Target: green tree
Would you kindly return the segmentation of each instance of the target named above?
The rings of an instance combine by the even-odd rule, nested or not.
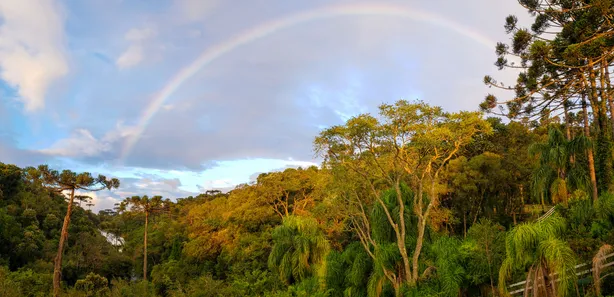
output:
[[[575,272],[576,258],[572,250],[562,237],[566,224],[565,220],[555,212],[551,215],[536,222],[528,222],[520,224],[509,231],[506,237],[506,255],[499,272],[499,288],[502,294],[507,292],[507,279],[515,270],[526,272],[526,290],[531,290],[534,296],[566,296],[575,283],[577,278]]]
[[[477,222],[479,216],[483,216],[492,217],[495,209],[499,208],[505,211],[506,207],[501,202],[509,199],[507,195],[515,192],[515,181],[513,178],[512,173],[504,168],[503,157],[494,153],[486,152],[469,159],[463,156],[451,161],[447,172],[449,183],[448,192],[449,190],[450,199],[446,204],[458,214],[462,218],[463,224],[463,233],[466,237],[468,227]]]
[[[468,232],[467,237],[462,246],[469,251],[466,268],[469,280],[474,284],[481,284],[488,281],[492,294],[496,294],[495,286],[496,282],[496,271],[500,266],[505,255],[505,233],[503,227],[487,219],[483,219],[471,227]]]
[[[88,297],[102,297],[106,296],[110,293],[108,280],[104,277],[94,273],[89,273],[85,279],[78,280],[75,284],[75,289],[80,291],[85,292]]]
[[[578,164],[572,164],[573,156],[579,155],[584,152],[590,145],[588,139],[583,136],[579,136],[570,141],[566,139],[562,132],[555,127],[551,126],[548,131],[548,137],[546,142],[532,144],[529,149],[532,154],[539,156],[539,166],[533,174],[533,182],[532,186],[535,196],[541,199],[542,205],[545,205],[544,196],[549,195],[553,203],[557,203],[561,202],[567,204],[569,194],[575,190],[582,190],[588,193],[591,186],[588,175]]]
[[[14,281],[10,279],[10,271],[6,268],[0,265],[0,297],[22,296],[22,291],[20,287]]]
[[[164,211],[168,211],[171,202],[167,200],[163,200],[161,196],[154,196],[150,198],[146,196],[133,196],[122,201],[120,205],[120,211],[124,211],[129,208],[131,212],[139,213],[143,213],[145,217],[143,244],[143,279],[147,282],[147,254],[148,232],[148,224],[150,215]]]
[[[614,27],[610,21],[612,14],[611,0],[584,1],[580,0],[562,1],[547,1],[519,0],[520,4],[535,17],[530,29],[519,27],[517,17],[511,15],[506,18],[505,31],[513,36],[511,45],[498,43],[496,49],[498,57],[496,64],[500,69],[509,68],[521,68],[515,86],[506,86],[487,76],[484,80],[488,86],[515,91],[515,98],[508,100],[498,100],[496,96],[489,94],[481,105],[483,109],[493,109],[498,106],[507,106],[507,116],[514,118],[522,114],[529,118],[537,116],[543,117],[562,109],[565,116],[566,136],[570,140],[570,121],[569,109],[582,105],[585,120],[584,125],[586,137],[590,137],[586,101],[587,97],[594,116],[593,137],[596,141],[596,151],[594,155],[591,147],[588,151],[588,169],[593,187],[592,195],[594,200],[598,198],[597,186],[602,191],[607,189],[612,183],[612,123],[614,123],[614,102],[612,96],[609,69],[612,64],[612,52],[614,48]],[[519,63],[507,59],[514,56]],[[610,122],[606,119],[610,107]]]
[[[64,245],[67,238],[75,195],[75,191],[80,190],[89,192],[93,191],[110,190],[119,187],[120,183],[117,178],[109,179],[101,174],[94,178],[89,172],[77,173],[67,170],[60,172],[51,169],[46,165],[41,165],[37,168],[31,167],[25,169],[27,178],[36,184],[39,184],[53,192],[58,193],[62,193],[68,190],[68,204],[61,232],[57,254],[55,258],[53,286],[54,284],[54,296],[58,297],[60,293],[61,285],[60,287],[61,278],[62,258],[64,250]]]
[[[325,158],[325,166],[333,169],[342,184],[346,204],[353,208],[354,228],[363,243],[366,250],[378,249],[377,243],[369,237],[370,223],[367,218],[365,209],[370,207],[374,203],[381,206],[394,233],[396,240],[396,248],[402,260],[403,272],[398,274],[391,271],[385,271],[386,277],[395,287],[398,295],[401,283],[415,284],[419,276],[419,259],[424,242],[425,231],[432,214],[438,208],[441,189],[441,175],[446,166],[472,138],[475,134],[481,132],[488,133],[491,129],[487,122],[482,119],[479,113],[473,112],[445,113],[440,107],[434,107],[422,102],[410,102],[402,100],[392,105],[384,104],[380,106],[381,120],[366,114],[355,117],[347,121],[345,125],[335,126],[325,130],[315,140],[316,151]],[[419,221],[415,226],[417,234],[412,257],[408,253],[407,247],[408,235],[406,217],[411,211]],[[392,211],[382,199],[381,193],[391,188],[395,189],[398,211]],[[402,182],[408,184],[415,194],[412,209],[406,209],[401,187]]]
[[[326,257],[329,250],[329,244],[321,230],[319,229],[316,221],[311,218],[304,218],[293,216],[289,216],[284,218],[282,225],[274,229],[272,235],[273,243],[273,247],[268,260],[268,264],[270,268],[278,273],[280,279],[287,284],[291,284],[299,282],[315,275],[318,269]]]

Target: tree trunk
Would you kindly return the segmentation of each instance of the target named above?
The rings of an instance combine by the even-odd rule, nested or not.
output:
[[[614,134],[614,101],[612,97],[611,90],[611,84],[609,75],[609,68],[606,61],[604,59],[604,64],[605,72],[604,77],[605,75],[605,88],[604,92],[605,92],[610,111],[610,118],[612,127],[612,131]]]
[[[489,276],[490,280],[491,292],[493,295],[494,297],[495,291],[494,282],[492,272],[492,267],[491,252],[488,244],[489,240],[488,238],[485,242],[485,248],[487,259],[487,260],[489,267]]]
[[[54,268],[53,283],[53,292],[54,297],[58,297],[60,295],[61,285],[61,271],[63,251],[64,245],[66,240],[68,236],[68,230],[70,222],[70,217],[72,212],[72,208],[75,194],[75,188],[71,189],[70,197],[66,214],[64,220],[61,232],[57,254],[55,258]]]
[[[544,194],[542,190],[541,193],[541,200],[542,210],[545,211],[545,205]]]
[[[464,210],[463,215],[463,230],[464,238],[466,238],[467,234],[467,224],[466,217],[466,213]]]
[[[588,154],[589,172],[591,182],[592,192],[592,198],[594,202],[598,199],[597,184],[596,178],[595,165],[593,151],[592,147],[589,147],[587,154]],[[589,127],[588,116],[587,105],[585,97],[583,95],[582,104],[583,113],[584,131],[585,137],[590,138],[590,131]]]
[[[420,219],[419,218],[418,227],[418,235],[416,243],[416,247],[413,255],[412,264],[412,282],[414,285],[417,281],[419,273],[418,270],[419,258],[423,244],[427,218],[422,217],[424,218]]]
[[[143,262],[144,260],[143,267],[143,278],[146,282],[147,280],[147,244],[148,224],[148,219],[149,213],[147,210],[145,213],[145,220],[144,239],[144,247],[143,258],[144,256]]]
[[[594,69],[589,69],[589,99],[594,114],[594,118],[596,125],[598,135],[604,131],[606,122],[604,116],[606,114],[605,109],[606,105],[602,99],[600,102],[597,88],[596,75]],[[589,59],[589,64],[593,64],[592,59]]]
[[[571,141],[571,136],[570,121],[567,103],[567,99],[563,102],[564,112],[565,128],[565,132],[567,141]]]
[[[401,293],[400,286],[397,281],[397,283],[392,283],[395,293],[395,297],[402,297]]]
[[[397,180],[395,186],[397,196],[397,200],[399,204],[399,215],[400,233],[400,237],[398,240],[398,245],[403,261],[405,276],[406,281],[410,282],[412,278],[410,274],[409,258],[407,254],[407,250],[405,241],[406,239],[405,213],[405,207],[400,186],[400,180]]]
[[[571,125],[568,108],[566,99],[564,103],[563,102],[564,108],[565,126],[566,138],[568,142],[572,140]],[[569,160],[571,164],[575,164],[575,157],[573,154],[569,156]]]
[[[596,155],[598,159],[596,162],[598,167],[597,171],[600,175],[600,179],[601,183],[599,185],[601,191],[608,191],[612,190],[612,181],[614,177],[614,174],[612,170],[612,130],[612,118],[608,119],[608,106],[611,101],[609,92],[607,91],[608,87],[606,84],[606,65],[604,59],[599,68],[599,73],[600,90],[599,92],[601,108],[601,112],[599,116],[599,123],[601,127],[601,132],[598,136],[598,144],[596,148]]]
[[[416,242],[416,246],[413,254],[412,261],[412,273],[411,284],[415,285],[418,279],[419,275],[419,259],[423,245],[424,237],[426,226],[429,216],[430,210],[430,206],[434,203],[436,198],[435,194],[435,181],[432,176],[430,180],[431,184],[430,195],[430,199],[425,211],[423,211],[422,196],[418,196],[419,205],[417,210],[421,212],[418,214],[418,236]],[[420,181],[420,188],[419,193],[423,193],[422,190],[422,181]]]

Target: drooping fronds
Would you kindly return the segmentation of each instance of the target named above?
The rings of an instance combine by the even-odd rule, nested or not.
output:
[[[542,220],[537,223],[533,223],[535,224],[542,240],[553,237],[560,237],[566,229],[566,222],[564,218],[555,211],[553,214]]]
[[[602,245],[593,258],[592,261],[593,278],[594,284],[595,292],[597,296],[601,296],[601,275],[606,256],[610,253],[614,251],[614,247],[608,244]]]
[[[313,275],[316,271],[317,265],[321,265],[324,261],[329,250],[328,242],[317,225],[314,219],[300,218],[292,216],[284,218],[283,224],[275,229],[272,234],[274,244],[268,260],[269,267],[278,273],[281,280],[287,283],[291,283],[305,279]]]
[[[507,278],[510,277],[513,271],[514,261],[513,263],[513,258],[509,257],[503,261],[499,271],[499,277],[498,284],[499,290],[502,294],[507,296],[508,295],[507,284]]]
[[[557,287],[557,296],[565,297],[576,280],[577,278],[575,272],[576,259],[573,251],[565,241],[552,237],[551,237],[541,242],[538,250],[547,266],[549,271],[553,273],[557,273],[557,276],[551,276],[550,279],[556,279],[556,281],[551,281],[552,285]]]
[[[379,273],[373,273],[370,277],[368,283],[367,291],[369,297],[380,297],[384,288],[385,277],[383,274]]]
[[[459,294],[462,283],[464,279],[465,271],[461,258],[460,248],[462,243],[457,239],[452,237],[441,237],[431,247],[431,252],[434,254],[435,258],[436,271],[442,292],[447,296],[456,296]]]
[[[576,279],[575,269],[576,261],[575,255],[568,243],[561,239],[567,223],[558,213],[554,212],[553,214],[537,222],[525,223],[518,225],[509,232],[506,239],[506,257],[500,269],[499,280],[499,289],[502,294],[507,294],[506,280],[514,270],[528,271],[525,286],[525,296],[528,296],[529,287],[534,296],[547,296],[555,294],[559,296],[566,296]]]

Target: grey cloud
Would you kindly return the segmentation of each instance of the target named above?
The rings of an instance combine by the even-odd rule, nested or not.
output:
[[[278,32],[232,51],[214,61],[183,85],[166,103],[170,108],[160,110],[148,125],[141,138],[125,161],[125,165],[149,168],[203,170],[216,160],[226,160],[252,157],[309,160],[313,158],[312,143],[320,128],[342,123],[338,110],[350,116],[366,111],[374,113],[378,104],[402,99],[420,99],[452,110],[475,109],[488,90],[482,83],[483,75],[494,72],[494,47],[489,49],[465,37],[438,27],[405,19],[384,17],[341,17],[301,24]],[[171,29],[196,29],[182,24],[176,27],[171,26],[159,32],[159,40],[170,44],[166,49],[166,62],[150,67],[145,75],[102,73],[98,80],[110,83],[97,85],[95,91],[85,92],[88,102],[105,102],[79,106],[81,117],[70,124],[75,128],[88,129],[98,140],[114,128],[108,118],[121,118],[132,124],[138,121],[151,100],[183,65],[187,65],[205,49],[250,27],[298,11],[296,7],[282,5],[277,1],[267,1],[270,11],[262,12],[254,7],[263,3],[245,2],[241,11],[220,3],[215,13],[202,22],[203,38],[191,40]],[[508,8],[493,2],[482,0],[463,4],[462,10],[456,3],[440,7],[421,7],[436,11],[471,27],[498,41],[504,32],[500,26],[483,25],[487,22],[500,24]],[[80,157],[83,162],[98,163],[116,159],[123,145],[124,138],[115,140],[97,155]],[[112,83],[131,83],[132,88],[119,90],[112,87]],[[424,2],[413,1],[409,6],[420,7]],[[395,1],[406,6],[406,1]],[[82,126],[87,117],[86,127]]]
[[[112,191],[103,191],[96,195],[99,197],[111,197],[108,199],[115,199],[117,203],[128,197],[146,195],[153,196],[158,195],[173,200],[185,197],[198,195],[198,193],[187,191],[180,189],[182,183],[177,179],[167,179],[154,175],[147,174],[146,177],[138,178],[120,178],[120,188]]]
[[[40,153],[33,151],[20,149],[13,146],[9,144],[3,143],[2,144],[0,139],[0,156],[2,156],[2,160],[0,162],[11,164],[14,164],[21,167],[36,166],[45,163],[50,163],[49,157]]]
[[[0,128],[0,162],[7,164],[13,164],[20,167],[35,166],[42,164],[57,161],[41,153],[30,150],[18,148],[15,139],[14,134],[8,131],[3,131],[4,129]]]
[[[482,95],[476,96],[472,103],[463,102],[463,98],[472,98],[458,83],[446,81],[456,76],[460,78],[471,65],[448,53],[441,52],[441,56],[430,58],[424,56],[424,51],[435,51],[428,46],[411,44],[411,35],[417,32],[403,33],[402,25],[410,26],[411,22],[397,20],[395,26],[389,24],[371,32],[379,36],[367,36],[373,41],[362,47],[361,32],[355,32],[354,27],[361,24],[359,19],[320,23],[285,31],[239,49],[214,62],[195,77],[177,95],[174,104],[185,104],[189,107],[160,112],[152,121],[133,153],[138,159],[153,160],[160,159],[186,166],[198,165],[204,160],[220,160],[249,157],[313,159],[312,142],[322,126],[328,126],[342,122],[336,110],[352,115],[365,111],[375,111],[378,104],[412,96],[422,92],[427,102],[450,106],[454,101],[474,109]],[[477,75],[473,88],[481,88],[481,78]],[[398,41],[399,35],[408,39],[407,45]],[[456,40],[457,36],[447,36],[445,32],[439,32],[451,40]],[[187,92],[198,94],[188,97]],[[372,21],[373,26],[378,26],[378,22]]]

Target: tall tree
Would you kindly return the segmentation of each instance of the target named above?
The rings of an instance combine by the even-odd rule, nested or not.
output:
[[[94,178],[89,172],[76,173],[69,170],[64,170],[61,172],[51,169],[46,165],[41,165],[37,168],[29,167],[25,169],[27,179],[46,188],[51,191],[58,193],[63,193],[68,190],[68,204],[60,236],[58,250],[55,259],[53,280],[54,296],[58,297],[61,289],[61,277],[62,259],[65,242],[68,237],[68,232],[73,205],[75,197],[75,191],[79,190],[88,192],[114,189],[119,187],[120,183],[116,178],[109,179],[101,174]]]
[[[381,207],[395,235],[397,248],[402,260],[400,273],[384,270],[386,277],[395,287],[398,295],[401,284],[415,285],[419,276],[419,267],[418,262],[424,242],[425,231],[431,216],[436,210],[439,204],[439,193],[441,189],[441,174],[448,162],[455,157],[461,148],[469,142],[476,133],[491,131],[490,125],[482,119],[479,113],[471,112],[446,113],[439,107],[434,107],[422,102],[410,102],[401,100],[392,105],[384,104],[380,106],[381,120],[366,114],[351,118],[345,125],[332,127],[323,131],[315,141],[316,149],[325,159],[325,166],[337,168],[344,180],[345,196],[349,198],[348,205],[355,205],[356,230],[367,252],[380,247],[369,237],[370,223],[365,214],[365,209],[371,207],[375,203]],[[408,236],[406,217],[412,210],[418,221],[415,227],[417,236],[411,257],[406,246]],[[406,209],[405,197],[400,189],[403,183],[409,185],[414,194],[412,209]],[[394,189],[397,209],[390,209],[383,199],[382,192],[390,188]]]
[[[530,28],[520,28],[516,16],[507,16],[505,27],[506,32],[513,35],[511,45],[499,43],[496,48],[498,58],[496,64],[500,69],[509,68],[518,68],[522,69],[514,86],[507,86],[486,75],[484,82],[490,86],[515,91],[515,97],[508,100],[498,100],[496,96],[489,94],[481,105],[482,109],[491,110],[498,106],[507,108],[506,115],[513,118],[523,115],[529,117],[538,117],[556,112],[562,112],[565,116],[566,131],[569,131],[570,111],[584,103],[584,95],[587,98],[594,116],[594,124],[591,135],[586,136],[595,139],[595,156],[589,148],[589,171],[594,187],[605,192],[613,183],[612,154],[612,121],[607,120],[608,107],[612,99],[609,70],[614,52],[614,26],[611,21],[613,12],[611,0],[597,0],[591,1],[577,0],[565,1],[519,0],[520,4],[536,18]],[[599,196],[596,189],[592,192],[594,200]],[[520,63],[515,63],[507,58],[514,57]],[[589,123],[585,120],[585,130],[589,130]],[[614,120],[614,115],[610,109],[610,118]],[[570,132],[565,133],[570,141]]]
[[[146,195],[144,196],[134,196],[127,198],[120,203],[119,210],[124,211],[130,208],[131,211],[144,214],[145,218],[143,246],[143,279],[147,281],[147,260],[148,224],[150,215],[164,211],[168,211],[170,206],[170,201],[164,199],[160,196],[154,196],[150,198]]]

